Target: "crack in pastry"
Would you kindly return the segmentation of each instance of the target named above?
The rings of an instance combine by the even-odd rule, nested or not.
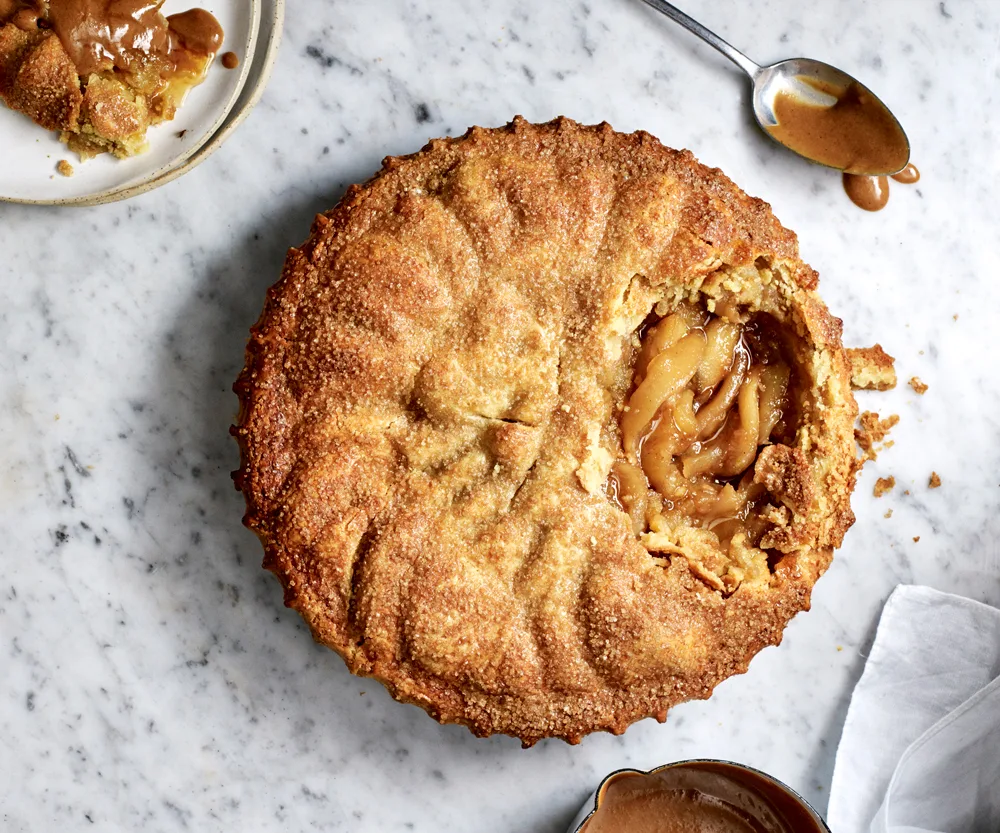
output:
[[[746,196],[722,174],[642,133],[629,134],[561,119],[539,126],[517,119],[508,127],[433,142],[414,156],[387,160],[379,174],[315,222],[308,243],[290,253],[248,343],[246,365],[235,387],[242,405],[234,430],[242,455],[235,481],[248,501],[245,521],[264,543],[265,560],[318,640],[340,653],[352,672],[379,679],[397,699],[419,705],[439,721],[463,723],[479,736],[503,732],[531,744],[548,736],[574,741],[598,729],[617,733],[684,700],[707,697],[721,680],[744,671],[759,649],[779,642],[788,619],[809,606],[810,591],[853,521],[849,498],[855,483],[854,404],[840,326],[816,295],[816,274],[799,259],[794,235],[777,222],[764,202]]]
[[[84,160],[105,152],[124,158],[143,152],[148,146],[146,135],[148,127],[172,119],[189,91],[203,81],[224,36],[220,24],[208,11],[196,8],[166,18],[160,13],[161,0],[0,0],[0,97],[11,109],[21,112],[46,129],[60,131],[60,139]]]

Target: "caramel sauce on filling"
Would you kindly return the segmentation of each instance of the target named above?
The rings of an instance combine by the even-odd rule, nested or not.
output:
[[[756,547],[768,525],[753,511],[769,497],[762,485],[754,483],[753,470],[760,446],[792,440],[796,426],[792,364],[786,360],[777,325],[764,314],[753,318],[720,304],[713,315],[692,305],[684,305],[640,332],[640,345],[634,368],[634,388],[620,419],[623,449],[621,458],[613,465],[607,488],[609,496],[632,518],[633,530],[640,537],[648,529],[658,532],[691,523],[713,533],[724,552],[738,533],[745,544]]]
[[[171,35],[186,51],[200,55],[215,55],[223,43],[223,31],[216,18],[204,9],[195,8],[187,11],[169,16],[167,20]]]
[[[818,833],[822,829],[812,814],[774,783],[757,774],[727,764],[708,762],[694,762],[669,767],[653,773],[622,772],[605,781],[598,798],[598,808],[583,827],[582,833]]]
[[[47,0],[0,0],[0,22],[12,21],[21,28],[45,27],[54,30],[81,78],[96,73],[117,71],[137,76],[154,69],[166,83],[175,76],[201,74],[222,45],[223,31],[215,17],[203,9],[194,9],[164,18],[160,11],[161,0]]]
[[[38,28],[38,19],[41,14],[41,10],[35,0],[0,0],[0,24],[8,22],[13,23],[17,28],[27,31]]]

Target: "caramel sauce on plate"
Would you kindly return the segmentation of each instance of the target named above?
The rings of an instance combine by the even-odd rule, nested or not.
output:
[[[221,26],[212,14],[202,8],[194,8],[187,11],[169,16],[167,19],[172,36],[176,38],[186,50],[201,55],[213,55],[217,53],[223,42],[223,31]]]
[[[224,68],[229,70],[236,69],[240,64],[239,58],[234,52],[230,51],[225,53],[221,57],[221,63]]]
[[[582,833],[821,833],[824,828],[804,806],[767,778],[739,767],[717,762],[691,762],[667,767],[654,773],[624,772],[616,774],[605,782],[598,797],[598,808],[582,828]]]
[[[887,204],[889,196],[889,171],[899,171],[890,178],[905,184],[915,183],[920,178],[916,167],[907,163],[909,150],[905,135],[888,109],[861,85],[853,83],[843,87],[816,79],[799,76],[798,80],[815,90],[836,99],[831,106],[808,101],[792,92],[783,89],[776,95],[773,108],[777,124],[766,128],[771,135],[802,155],[843,171],[843,186],[849,198],[859,207],[868,211],[878,211]]]

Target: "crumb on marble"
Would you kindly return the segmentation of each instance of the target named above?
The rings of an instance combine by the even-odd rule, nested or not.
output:
[[[927,391],[929,386],[921,381],[919,377],[915,376],[909,380],[909,384],[917,394],[922,395]]]
[[[65,177],[71,177],[75,174],[75,170],[72,164],[67,160],[63,159],[57,163],[56,168],[58,173]]]
[[[879,452],[892,445],[888,442],[884,442],[888,433],[899,421],[899,416],[895,414],[889,416],[885,420],[881,420],[878,413],[866,411],[861,414],[859,421],[859,427],[855,429],[854,435],[857,443],[863,452],[860,458],[860,464],[862,465],[869,460],[875,461]],[[875,446],[882,443],[879,447]]]
[[[885,478],[878,478],[875,484],[873,492],[875,497],[879,498],[893,489],[895,485],[895,479],[893,475]]]
[[[849,359],[851,371],[851,385],[856,389],[872,389],[882,391],[894,388],[897,381],[893,357],[886,353],[879,343],[871,347],[863,348],[850,348],[846,351]]]
[[[903,495],[906,496],[910,495],[910,490],[906,489],[908,490],[904,490]]]
[[[920,536],[914,536],[913,538],[913,542],[915,543],[920,541]]]
[[[954,314],[953,316],[953,320],[956,321],[957,321],[959,317],[958,314]]]
[[[934,489],[939,488],[942,484],[941,478],[937,473],[932,471],[929,479],[928,486],[929,488]]]
[[[839,652],[843,651],[843,646],[841,645],[837,645],[835,649]]]
[[[884,518],[888,519],[891,518],[893,514],[893,510],[889,508],[884,515]]]

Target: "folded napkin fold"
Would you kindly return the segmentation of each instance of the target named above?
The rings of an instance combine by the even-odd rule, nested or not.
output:
[[[836,759],[827,821],[833,833],[998,833],[1000,829],[1000,610],[978,602],[920,586],[898,586],[887,600],[864,672],[853,693]]]

